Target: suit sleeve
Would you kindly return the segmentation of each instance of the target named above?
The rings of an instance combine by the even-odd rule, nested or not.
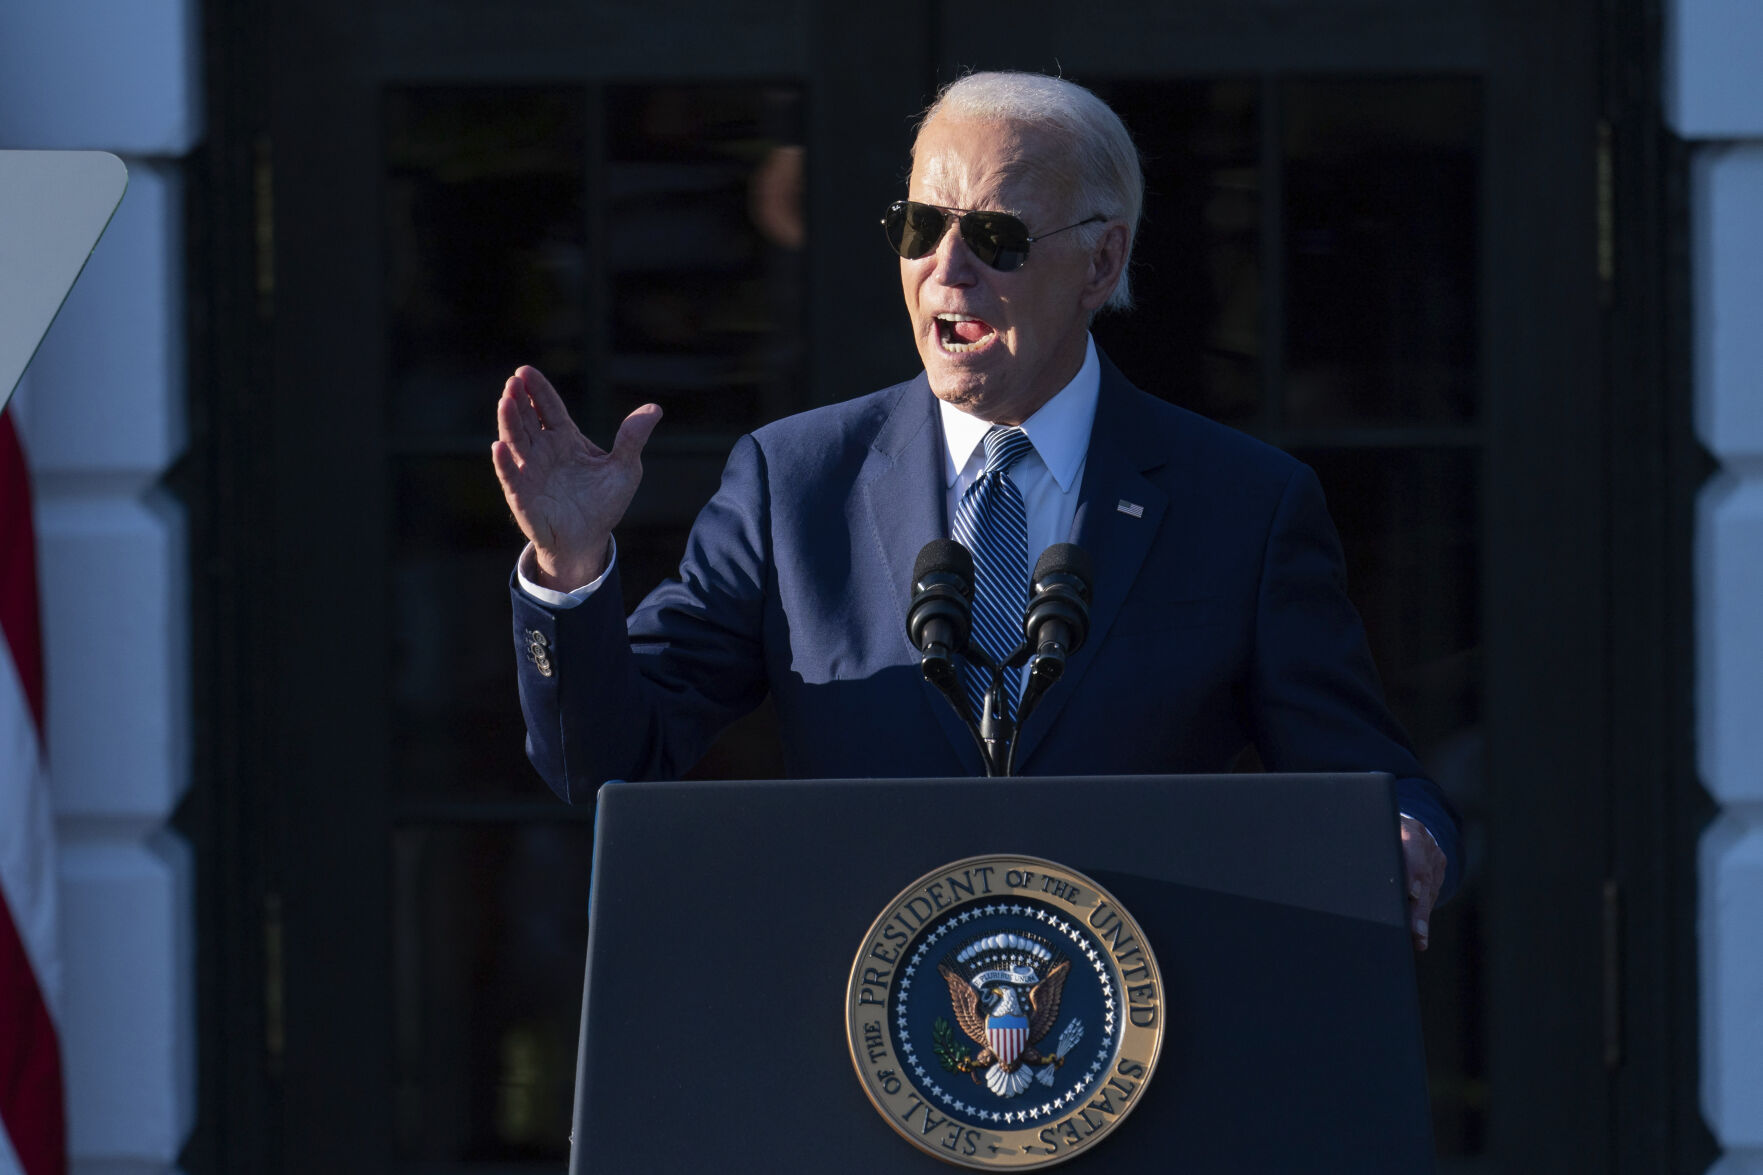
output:
[[[591,802],[600,784],[613,779],[672,779],[689,770],[720,731],[759,703],[767,691],[762,629],[770,560],[764,458],[752,437],[742,437],[728,461],[719,490],[695,521],[677,577],[660,585],[625,622],[617,567],[599,589],[576,608],[551,609],[511,585],[521,705],[526,719],[528,756],[553,790],[568,803]]]
[[[1343,556],[1319,483],[1310,468],[1299,465],[1289,480],[1270,527],[1258,593],[1251,709],[1257,744],[1268,768],[1279,771],[1387,771],[1396,777],[1398,807],[1428,826],[1448,860],[1442,898],[1457,889],[1462,869],[1458,818],[1444,793],[1425,775],[1404,734],[1386,706],[1360,618],[1347,597]]]

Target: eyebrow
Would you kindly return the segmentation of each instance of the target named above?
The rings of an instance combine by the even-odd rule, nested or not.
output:
[[[944,203],[940,200],[925,198],[921,202],[932,204],[938,207],[960,211],[989,211],[1002,212],[1022,219],[1026,211],[1020,206],[997,201],[990,207],[978,208],[952,203]],[[934,192],[943,191],[934,181],[927,178],[925,186]],[[908,177],[908,193],[910,193],[910,177]]]

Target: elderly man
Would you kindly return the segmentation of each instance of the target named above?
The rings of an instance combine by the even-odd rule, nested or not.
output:
[[[1384,707],[1359,620],[1344,594],[1340,550],[1313,473],[1285,454],[1137,391],[1094,347],[1087,326],[1099,309],[1128,305],[1127,270],[1143,192],[1137,153],[1117,116],[1083,87],[1030,74],[974,74],[948,87],[926,114],[914,145],[909,194],[884,216],[924,372],[906,383],[773,423],[738,441],[717,493],[695,523],[677,579],[663,584],[624,622],[612,536],[640,481],[640,452],[662,413],[648,404],[626,418],[609,453],[582,437],[544,377],[524,366],[505,385],[492,460],[514,516],[529,539],[512,587],[530,758],[563,799],[587,800],[607,778],[670,778],[688,769],[722,728],[771,694],[781,723],[787,767],[796,778],[980,775],[981,757],[963,723],[922,677],[904,623],[915,555],[932,538],[982,536],[976,591],[1020,617],[1032,555],[1067,538],[1088,551],[1096,567],[1090,638],[1018,733],[1017,772],[1047,775],[1220,772],[1252,741],[1271,770],[1386,770],[1397,776],[1415,939],[1424,948],[1433,902],[1456,881],[1457,824]]]

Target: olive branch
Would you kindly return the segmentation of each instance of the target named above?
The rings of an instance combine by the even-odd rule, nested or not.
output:
[[[932,1042],[933,1050],[942,1068],[950,1073],[962,1073],[970,1071],[971,1049],[964,1043],[958,1043],[951,1025],[943,1017],[937,1017],[932,1026]]]

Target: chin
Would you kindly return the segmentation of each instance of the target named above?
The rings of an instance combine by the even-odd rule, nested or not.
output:
[[[930,379],[932,392],[938,399],[971,414],[983,415],[981,408],[990,399],[986,383],[982,380],[963,378],[962,374],[946,375],[940,378],[933,374]]]
[[[997,343],[984,355],[955,356],[944,352],[933,340],[918,349],[934,395],[939,399],[971,415],[990,420],[1012,397],[1010,376],[1016,365],[1007,350]]]

